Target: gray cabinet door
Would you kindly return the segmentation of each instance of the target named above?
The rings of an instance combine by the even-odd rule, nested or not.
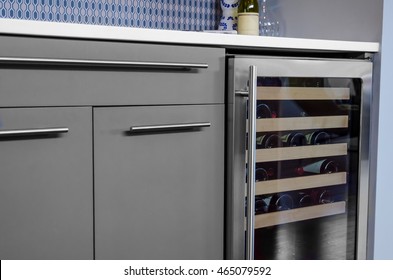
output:
[[[92,108],[10,108],[0,110],[0,144],[0,259],[93,259],[93,199],[92,176]],[[39,134],[43,132],[34,130],[25,132],[17,136],[21,129],[49,129],[62,127],[70,129],[67,133]],[[15,135],[5,135],[11,132]]]
[[[187,106],[166,106],[99,108],[94,108],[95,204],[95,250],[97,259],[223,259],[224,183],[224,105],[189,105]],[[180,131],[166,131],[134,134],[128,133],[130,126],[190,123],[196,122],[211,122],[211,127]]]

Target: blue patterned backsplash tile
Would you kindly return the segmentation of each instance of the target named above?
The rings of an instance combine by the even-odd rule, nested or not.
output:
[[[149,0],[144,1],[140,0],[89,0],[85,1],[73,0],[2,0],[0,3],[0,18],[4,18],[30,20],[88,24],[160,29],[179,30],[208,30],[217,29],[221,13],[219,0],[206,0],[202,1],[190,0],[159,0],[155,1]]]

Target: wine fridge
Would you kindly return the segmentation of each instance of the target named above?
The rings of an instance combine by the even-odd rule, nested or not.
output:
[[[282,57],[234,55],[228,57],[228,118],[226,216],[226,258],[231,259],[365,259],[367,247],[369,176],[369,146],[370,110],[372,83],[372,61],[365,59]]]

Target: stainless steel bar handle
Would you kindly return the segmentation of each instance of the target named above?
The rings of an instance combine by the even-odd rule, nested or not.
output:
[[[45,128],[29,129],[25,129],[5,130],[0,130],[0,137],[7,137],[26,136],[30,136],[47,135],[51,135],[63,133],[67,133],[70,129],[66,127],[54,127],[52,128]]]
[[[142,132],[150,132],[167,131],[186,130],[205,127],[210,127],[212,123],[208,122],[199,122],[197,123],[192,123],[174,124],[154,125],[134,126],[130,127],[130,132],[135,132],[133,133]]]
[[[208,64],[204,63],[176,63],[154,62],[141,62],[127,61],[105,60],[90,60],[68,59],[35,58],[8,57],[0,57],[0,64],[12,64],[35,65],[57,65],[80,66],[103,67],[132,68],[144,68],[173,69],[182,70],[204,68],[208,68]]]
[[[250,66],[249,71],[249,86],[248,119],[248,153],[247,186],[247,229],[246,252],[246,259],[250,260],[254,260],[254,245],[255,211],[255,167],[256,145],[256,107],[257,99],[256,101],[257,91],[257,66]]]
[[[236,90],[235,93],[237,96],[246,97],[248,98],[249,96],[249,91],[243,90]]]

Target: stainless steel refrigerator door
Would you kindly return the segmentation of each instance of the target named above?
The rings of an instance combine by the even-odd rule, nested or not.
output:
[[[226,244],[226,258],[231,259],[244,259],[246,254],[245,190],[246,174],[246,131],[247,97],[236,92],[248,90],[249,82],[249,66],[257,66],[257,76],[278,77],[338,78],[361,79],[361,86],[359,147],[358,181],[356,243],[355,258],[360,259],[366,259],[367,229],[368,213],[369,173],[369,146],[370,114],[372,75],[372,62],[363,60],[320,59],[242,56],[228,57],[228,125],[227,129],[228,137],[227,149],[228,154],[227,161],[228,170],[227,175],[227,211]]]

